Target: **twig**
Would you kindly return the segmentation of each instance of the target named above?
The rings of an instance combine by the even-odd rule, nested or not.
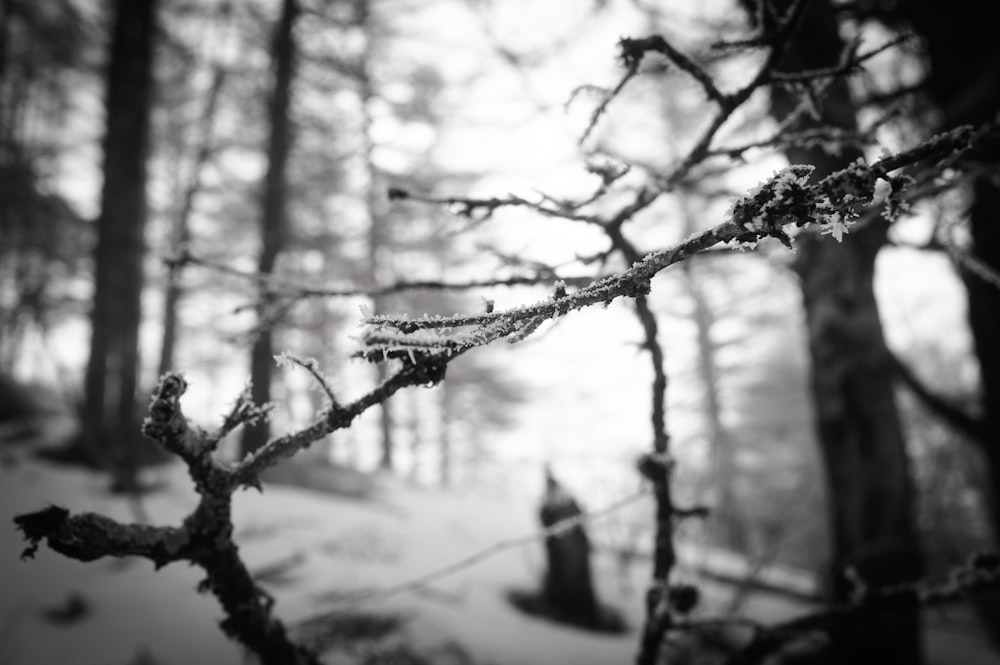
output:
[[[578,144],[583,145],[596,126],[599,120],[606,111],[611,102],[619,95],[629,81],[636,76],[638,72],[639,62],[635,61],[629,65],[625,73],[615,87],[605,95],[600,104],[596,107],[592,113],[588,123],[578,140]]]
[[[785,645],[810,632],[818,631],[829,634],[834,634],[846,629],[853,623],[866,621],[871,614],[886,611],[897,612],[905,608],[926,607],[953,603],[985,590],[1000,588],[1000,555],[993,553],[974,555],[966,564],[952,570],[945,581],[935,582],[924,579],[871,592],[862,592],[857,602],[835,606],[760,630],[751,643],[728,661],[729,665],[754,665],[767,661],[768,657],[782,649]]]
[[[623,38],[619,43],[622,59],[630,70],[637,68],[646,53],[651,52],[660,53],[680,69],[691,76],[702,88],[709,99],[723,105],[727,103],[727,96],[720,91],[706,71],[686,55],[674,47],[662,35],[654,35],[643,38]]]
[[[954,244],[950,244],[948,248],[949,255],[956,263],[960,265],[975,277],[1000,290],[1000,273],[980,259],[969,253],[958,249]]]
[[[851,44],[844,52],[839,63],[833,66],[825,68],[787,73],[775,71],[771,71],[767,78],[767,82],[780,83],[805,82],[812,83],[826,79],[843,77],[858,70],[863,63],[890,49],[913,39],[913,35],[903,35],[861,55],[857,55],[857,44]]]
[[[574,285],[582,285],[592,280],[584,277],[561,277],[552,271],[545,271],[534,274],[513,275],[505,278],[475,279],[456,281],[434,280],[402,280],[385,285],[366,288],[353,286],[338,288],[325,288],[267,274],[263,275],[243,270],[188,253],[165,260],[178,266],[186,264],[194,265],[249,281],[258,282],[262,280],[273,292],[295,300],[320,298],[376,297],[421,290],[434,291],[457,291],[499,287],[531,286],[550,283],[560,279]],[[249,305],[238,309],[243,309],[256,306]]]
[[[932,391],[927,385],[916,376],[912,369],[895,354],[890,352],[889,358],[892,368],[902,381],[913,393],[923,405],[953,428],[964,435],[981,448],[985,448],[988,444],[988,433],[984,420],[972,415],[945,397]]]

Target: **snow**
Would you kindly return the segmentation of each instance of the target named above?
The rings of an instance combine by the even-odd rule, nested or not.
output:
[[[56,502],[77,511],[96,510],[123,520],[131,519],[128,502],[105,494],[106,481],[86,472],[51,468],[23,460],[0,471],[0,555],[0,617],[16,616],[16,626],[0,654],[13,653],[7,662],[18,665],[126,663],[143,648],[159,663],[242,663],[241,649],[225,640],[215,624],[222,616],[213,598],[194,592],[202,573],[180,563],[155,572],[148,561],[104,560],[88,564],[73,562],[42,547],[34,560],[17,561],[23,544],[11,521],[12,516]],[[405,582],[504,541],[536,531],[537,497],[528,496],[498,501],[465,494],[420,489],[386,481],[379,497],[370,501],[349,500],[291,488],[267,486],[263,494],[250,490],[235,496],[234,515],[238,543],[252,571],[287,560],[297,564],[267,589],[275,596],[278,615],[292,623],[322,612],[343,608],[334,599]],[[620,636],[595,635],[531,618],[513,610],[505,599],[506,590],[535,588],[543,566],[542,546],[536,544],[502,550],[425,588],[357,605],[352,609],[405,614],[411,639],[454,641],[480,661],[499,664],[627,662],[633,658],[645,570],[630,573],[632,590],[615,580],[611,559],[595,562],[602,601],[625,611],[633,631]],[[144,507],[153,523],[175,523],[196,501],[182,468],[173,467],[158,473],[165,489],[149,496]],[[94,611],[70,626],[53,625],[42,617],[43,610],[64,604],[71,593],[79,593]]]
[[[600,599],[622,612],[630,629],[622,635],[597,635],[522,615],[506,602],[506,591],[535,589],[544,565],[541,543],[507,547],[497,546],[535,532],[538,496],[489,498],[466,492],[422,489],[381,477],[373,499],[359,500],[268,484],[263,494],[252,490],[236,494],[234,505],[236,539],[251,570],[260,575],[267,569],[264,585],[275,597],[277,614],[291,625],[319,614],[348,610],[403,618],[399,641],[431,651],[455,645],[478,662],[498,665],[624,663],[633,661],[641,619],[642,590],[650,572],[641,558],[627,566],[599,548],[593,565]],[[222,615],[213,597],[194,591],[202,572],[179,563],[157,571],[146,561],[106,559],[86,564],[71,561],[42,547],[34,560],[18,561],[23,544],[11,521],[12,516],[56,502],[78,511],[94,510],[128,522],[132,518],[128,501],[106,494],[106,480],[87,472],[53,468],[22,458],[0,470],[0,663],[7,665],[90,665],[133,662],[141,652],[160,665],[235,665],[247,662],[240,648],[226,639],[216,626]],[[146,498],[143,506],[153,524],[176,523],[197,500],[183,469],[173,465],[152,474],[164,487]],[[778,619],[806,607],[784,598],[758,593],[743,609],[759,620]],[[691,549],[678,573],[702,586],[706,604],[720,606],[728,601],[729,591],[694,572],[701,553]],[[391,594],[383,592],[480,552],[479,561],[417,588]],[[45,618],[45,612],[64,605],[77,593],[91,610],[74,623],[57,625]],[[353,662],[343,652],[327,653],[327,662]],[[586,506],[593,513],[602,506]]]

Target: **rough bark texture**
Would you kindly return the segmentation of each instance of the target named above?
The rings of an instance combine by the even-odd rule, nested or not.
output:
[[[298,0],[285,0],[282,6],[282,13],[274,33],[272,57],[275,73],[269,112],[270,136],[268,147],[268,164],[265,182],[261,230],[262,244],[257,271],[264,276],[271,273],[278,255],[286,245],[287,231],[286,209],[287,205],[287,165],[292,142],[289,114],[292,83],[294,76],[295,44],[293,30],[298,11]],[[258,405],[269,402],[274,361],[272,325],[266,320],[269,300],[266,289],[262,286],[259,322],[260,329],[251,351],[252,398]],[[242,442],[243,453],[246,454],[263,446],[269,438],[269,428],[266,421],[245,430]]]
[[[136,389],[139,347],[140,300],[143,281],[144,229],[146,217],[146,166],[152,81],[152,58],[156,1],[152,0],[119,0],[116,4],[116,13],[109,64],[106,103],[106,133],[104,139],[104,180],[101,195],[101,212],[97,222],[98,237],[94,263],[95,289],[91,315],[92,337],[85,381],[84,438],[93,458],[115,469],[119,481],[127,480],[137,445]]]
[[[812,366],[811,384],[817,431],[827,478],[833,552],[831,557],[832,593],[835,600],[846,600],[852,590],[844,571],[852,567],[871,589],[918,578],[923,570],[914,512],[914,493],[906,450],[894,396],[890,364],[873,289],[875,258],[885,239],[886,225],[880,221],[845,237],[843,244],[815,236],[801,238],[795,268],[801,280]],[[918,611],[911,608],[880,612],[836,635],[833,651],[834,662],[867,663],[916,663],[922,660]],[[833,8],[825,0],[809,3],[801,26],[779,65],[782,71],[800,71],[834,65],[843,48]],[[855,127],[854,109],[845,83],[834,80],[823,99],[822,122],[845,128]],[[860,155],[847,151],[837,158],[815,149],[791,149],[787,151],[790,162],[815,165],[818,178],[843,167]],[[785,117],[799,101],[796,96],[777,88],[771,96],[775,115]]]

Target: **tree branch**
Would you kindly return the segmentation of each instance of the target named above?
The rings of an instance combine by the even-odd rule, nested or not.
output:
[[[893,370],[896,374],[926,408],[954,429],[968,438],[981,448],[987,444],[987,438],[986,423],[980,418],[974,417],[951,400],[931,390],[912,370],[899,356],[890,352],[889,357]]]
[[[729,659],[727,665],[756,665],[770,661],[769,657],[778,653],[794,642],[812,633],[835,635],[843,631],[849,631],[851,625],[865,621],[875,613],[894,612],[909,608],[935,606],[958,602],[974,594],[1000,587],[1000,555],[993,553],[974,555],[966,564],[951,571],[947,579],[935,583],[926,579],[869,592],[859,588],[859,599],[854,603],[835,606],[767,628],[758,628],[756,637],[744,648]],[[826,647],[826,641],[815,642],[817,652]]]

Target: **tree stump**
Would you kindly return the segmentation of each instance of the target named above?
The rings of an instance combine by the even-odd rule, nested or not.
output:
[[[547,567],[543,583],[541,600],[555,619],[589,628],[599,628],[601,623],[600,607],[594,591],[590,563],[590,545],[584,524],[580,523],[563,532],[546,538]],[[543,527],[547,529],[563,520],[579,516],[583,514],[576,500],[561,486],[548,469],[546,469],[546,489],[540,509],[540,517]]]

